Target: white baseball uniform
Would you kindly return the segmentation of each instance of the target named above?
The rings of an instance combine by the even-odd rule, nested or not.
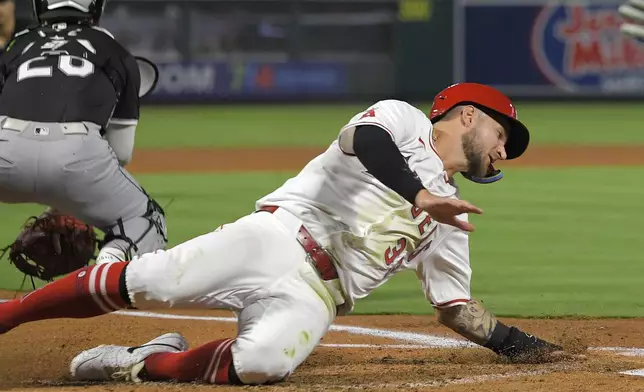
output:
[[[145,255],[129,264],[126,274],[127,287],[134,305],[139,308],[159,306],[177,307],[226,308],[239,312],[239,334],[232,348],[235,369],[243,383],[255,383],[268,379],[277,380],[289,374],[307,357],[327,331],[337,314],[344,314],[351,310],[356,300],[364,297],[400,270],[415,269],[428,299],[436,306],[448,306],[466,302],[470,299],[470,271],[467,233],[451,226],[438,223],[373,177],[346,146],[343,152],[337,139],[297,175],[275,191],[258,200],[257,206],[279,206],[274,213],[256,212],[168,250]],[[428,190],[436,195],[457,198],[457,188],[448,180],[441,161],[432,143],[432,124],[423,112],[404,102],[386,99],[353,117],[340,133],[340,138],[360,125],[375,125],[387,131]],[[295,236],[302,223],[316,241],[333,257],[339,279],[323,280]]]

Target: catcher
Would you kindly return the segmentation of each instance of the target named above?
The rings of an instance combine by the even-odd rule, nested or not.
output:
[[[109,32],[97,26],[105,5],[105,0],[33,0],[34,13],[39,23],[36,27],[18,33],[0,59],[0,203],[37,203],[51,207],[29,224],[11,247],[10,259],[24,272],[46,280],[85,265],[94,257],[94,226],[106,234],[98,246],[97,263],[130,260],[135,256],[165,248],[167,243],[164,211],[131,176],[124,168],[131,160],[139,114],[139,99],[153,89],[157,78],[156,66],[144,59],[133,57]],[[39,266],[25,266],[28,259]],[[63,258],[72,264],[60,264]]]

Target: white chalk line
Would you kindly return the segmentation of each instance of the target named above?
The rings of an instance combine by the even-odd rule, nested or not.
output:
[[[330,327],[330,331],[344,332],[359,335],[384,338],[415,343],[411,345],[338,345],[322,344],[323,347],[354,347],[375,348],[380,347],[416,349],[455,348],[481,348],[480,346],[468,341],[435,335],[353,326],[335,324]],[[237,322],[237,318],[229,317],[181,315],[141,311],[118,311],[111,313],[124,316],[179,320]],[[469,377],[451,381],[447,383],[473,383],[505,378],[533,375],[534,372],[515,372],[513,373],[499,374]],[[626,347],[589,347],[588,350],[607,351],[626,356],[644,356],[644,348]],[[425,387],[446,385],[444,380],[426,383],[400,384],[391,384],[391,386],[410,386]],[[644,369],[635,369],[618,373],[622,374],[644,377]],[[544,370],[537,374],[544,374],[553,372]],[[379,388],[381,384],[372,387]],[[0,300],[1,303],[8,300]]]
[[[342,332],[347,332],[352,334],[393,339],[422,345],[432,348],[477,348],[478,346],[468,341],[460,340],[441,336],[410,332],[404,332],[381,329],[334,324],[330,328],[331,331]],[[202,316],[178,315],[152,312],[138,311],[117,311],[112,314],[116,314],[134,317],[141,317],[180,320],[218,321],[221,322],[237,322],[237,318],[229,317]]]
[[[354,344],[350,343],[344,344],[327,343],[318,345],[321,347],[336,348],[370,348],[393,349],[420,349],[424,350],[428,349],[432,349],[436,348],[424,345],[397,344]]]
[[[353,334],[391,339],[413,343],[419,347],[426,348],[479,348],[481,347],[468,341],[435,335],[411,332],[406,332],[382,329],[344,325],[337,325],[335,324],[330,327],[330,331],[345,332]],[[234,322],[238,322],[236,318],[230,317],[181,315],[141,311],[116,311],[111,314],[115,314],[132,317],[139,317],[163,319],[203,321]],[[628,356],[644,356],[644,348],[626,347],[588,347],[589,350],[614,352],[617,354]],[[1,303],[7,300],[0,300]]]
[[[620,372],[620,374],[629,375],[635,376],[644,377],[644,369],[637,369],[633,370]]]
[[[353,334],[384,338],[415,343],[411,345],[398,345],[344,344],[321,344],[322,347],[351,348],[376,348],[409,349],[461,348],[482,348],[472,342],[434,335],[410,332],[406,332],[335,324],[330,327],[330,331],[345,332]],[[416,388],[442,386],[452,384],[476,383],[514,377],[548,374],[553,372],[544,370],[537,373],[533,372],[519,372],[469,377],[461,379],[448,381],[436,381],[425,383],[387,384],[361,384],[362,387],[375,388]],[[178,315],[138,311],[118,311],[117,314],[122,315],[140,317],[172,319],[230,322],[237,322],[235,318],[230,317],[196,316]],[[644,356],[644,348],[626,347],[589,347],[588,350],[613,352],[618,355],[631,356]],[[644,369],[635,369],[633,370],[619,372],[620,374],[644,377]]]
[[[416,344],[420,348],[480,348],[482,347],[468,341],[435,335],[411,332],[406,332],[373,328],[334,324],[330,328],[331,331],[342,332],[347,332],[353,334],[384,338],[403,341]],[[223,322],[237,322],[237,318],[229,317],[203,316],[179,315],[140,311],[118,311],[113,314],[137,317],[158,318],[163,319],[186,320],[216,321]],[[644,348],[626,347],[590,347],[587,349],[595,351],[608,351],[627,356],[644,356]],[[380,347],[383,345],[375,345],[372,347]]]

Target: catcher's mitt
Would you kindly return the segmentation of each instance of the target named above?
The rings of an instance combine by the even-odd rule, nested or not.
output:
[[[28,219],[16,240],[3,250],[3,255],[9,250],[9,260],[19,270],[27,275],[51,282],[55,277],[67,274],[88,265],[90,261],[95,258],[95,251],[97,240],[94,228],[69,215],[53,214],[44,214],[38,217],[33,216]]]

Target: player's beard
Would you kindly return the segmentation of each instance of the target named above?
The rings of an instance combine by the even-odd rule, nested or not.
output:
[[[484,156],[483,149],[478,139],[478,131],[476,127],[462,136],[462,143],[464,152],[468,166],[466,173],[470,176],[479,177],[483,177],[487,175],[488,167],[484,162]]]

